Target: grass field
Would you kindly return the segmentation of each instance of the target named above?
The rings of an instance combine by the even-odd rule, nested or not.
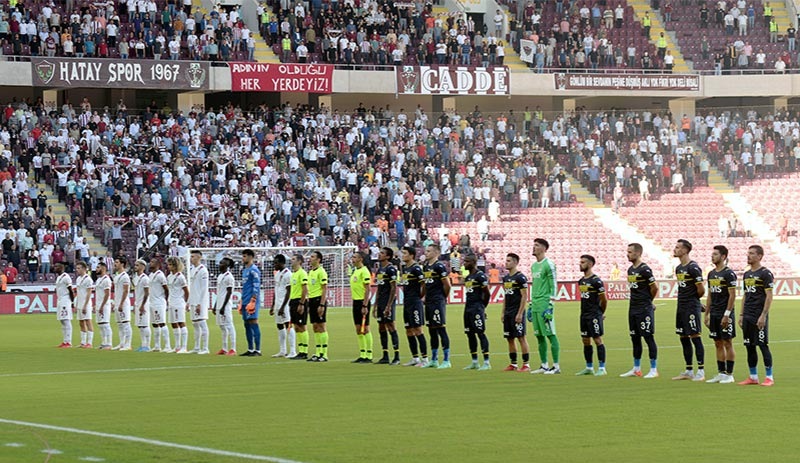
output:
[[[333,310],[329,317],[331,363],[321,364],[270,359],[277,343],[271,316],[264,319],[265,358],[169,355],[54,348],[60,341],[60,330],[54,316],[5,316],[0,319],[0,462],[192,462],[298,461],[302,462],[511,461],[708,461],[715,457],[731,461],[798,461],[793,443],[798,422],[797,398],[800,393],[800,312],[795,301],[775,301],[770,328],[777,386],[770,388],[669,381],[683,366],[682,354],[673,331],[674,302],[663,301],[656,312],[660,379],[618,378],[631,364],[625,304],[611,302],[606,323],[609,377],[574,377],[584,364],[577,326],[577,304],[558,304],[556,317],[562,348],[562,376],[546,376],[501,372],[508,360],[499,322],[499,307],[491,307],[488,321],[494,370],[486,372],[462,371],[468,360],[459,307],[449,307],[454,369],[440,370],[349,364],[357,355],[356,339],[348,310]],[[745,350],[737,338],[736,380],[745,379],[747,370]],[[712,375],[715,371],[713,344],[706,338],[706,362]],[[218,349],[219,331],[212,325],[212,346]],[[30,427],[10,420],[65,428]],[[408,359],[407,343],[401,335],[401,352]],[[239,351],[244,347],[243,329],[239,326]],[[79,430],[96,434],[75,434]]]

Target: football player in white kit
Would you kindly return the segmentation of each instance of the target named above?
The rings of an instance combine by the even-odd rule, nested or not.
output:
[[[185,325],[186,313],[189,309],[188,303],[189,293],[188,285],[185,277],[182,273],[183,267],[183,263],[178,257],[172,256],[167,259],[167,265],[170,273],[167,277],[168,295],[168,312],[173,331],[175,346],[175,353],[184,354],[190,353],[186,349],[188,338],[188,330]]]
[[[202,255],[200,251],[192,250],[190,257],[190,270],[189,268],[190,282],[189,303],[194,332],[194,348],[190,352],[204,355],[209,353],[208,347],[209,343],[209,332],[207,323],[210,300],[209,285],[209,273],[206,267],[201,263]]]
[[[60,322],[62,330],[62,342],[57,348],[71,348],[72,332],[72,327],[71,322],[73,317],[72,313],[73,307],[74,296],[71,277],[64,271],[64,264],[60,262],[55,265],[55,271],[57,275],[55,286],[56,286],[57,306],[57,320]]]
[[[289,310],[289,300],[291,281],[291,270],[286,267],[286,259],[284,255],[280,254],[275,256],[273,261],[275,270],[275,282],[272,306],[270,310],[270,315],[274,315],[279,336],[279,352],[273,355],[272,358],[285,357],[292,358],[296,356],[295,343],[295,332],[291,328],[291,320]]]
[[[112,281],[108,274],[107,265],[103,262],[99,262],[97,268],[97,280],[95,284],[95,305],[96,319],[100,333],[101,339],[101,344],[99,348],[102,350],[109,350],[112,348],[113,336],[110,324],[111,312],[111,291]]]
[[[88,273],[88,267],[86,263],[82,261],[77,261],[75,265],[77,275],[75,285],[76,290],[75,301],[76,314],[79,321],[81,332],[81,341],[80,348],[92,348],[93,338],[92,313],[93,313],[92,300],[92,294],[94,287],[94,283],[91,277]]]
[[[166,276],[161,270],[161,263],[160,259],[155,258],[150,261],[150,288],[149,295],[150,317],[152,324],[154,337],[153,352],[160,352],[163,340],[164,352],[172,352],[170,337],[166,322],[167,322],[167,299],[168,289]]]
[[[150,280],[148,275],[143,272],[148,265],[144,260],[140,259],[135,262],[134,268],[136,272],[132,280],[134,291],[134,312],[135,322],[140,332],[141,346],[135,351],[140,352],[150,352],[150,339],[151,335],[150,324],[149,294],[150,290]]]
[[[232,295],[235,284],[235,279],[229,269],[235,264],[232,259],[226,257],[221,260],[219,264],[220,273],[217,278],[217,294],[215,304],[212,310],[216,317],[216,323],[220,328],[222,336],[222,349],[216,353],[219,355],[236,356],[236,333],[233,320],[232,301]]]
[[[131,311],[130,298],[131,281],[127,271],[127,257],[120,255],[114,259],[115,274],[114,279],[114,301],[115,315],[118,326],[118,332],[120,340],[118,345],[112,348],[112,350],[131,351],[132,330],[130,322]]]

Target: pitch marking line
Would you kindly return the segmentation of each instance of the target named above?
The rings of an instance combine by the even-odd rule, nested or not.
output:
[[[10,443],[3,444],[5,445],[3,446],[9,447],[18,448],[26,446],[24,445],[26,444],[12,442]]]
[[[164,441],[148,439],[134,436],[108,433],[65,427],[0,418],[0,423],[40,429],[86,435],[156,446],[171,448],[220,456],[231,457],[256,461],[266,461],[276,463],[302,463],[297,461],[275,457],[235,452],[168,442]],[[50,454],[56,451],[50,450]]]

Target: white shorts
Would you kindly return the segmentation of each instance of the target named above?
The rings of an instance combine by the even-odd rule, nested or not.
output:
[[[62,304],[57,307],[57,320],[61,321],[62,320],[73,320],[72,305],[66,305]]]
[[[185,305],[177,306],[170,305],[168,310],[169,316],[169,323],[185,323],[186,321]]]
[[[195,307],[190,306],[190,312],[191,318],[193,322],[195,321],[208,320],[208,307],[201,307],[198,314]]]
[[[117,308],[114,310],[116,323],[130,322],[131,320],[130,306],[128,304],[124,304],[121,308]]]
[[[96,320],[98,324],[109,323],[110,321],[110,305],[106,304],[105,306],[100,308],[96,309]]]
[[[93,309],[91,301],[86,307],[86,314],[83,314],[81,309],[79,308],[76,309],[77,315],[77,319],[80,320],[91,320],[92,318],[92,313]]]
[[[225,313],[221,315],[218,310],[215,317],[216,319],[216,324],[220,326],[226,326],[234,324],[233,317],[233,311],[231,307],[225,309]]]
[[[146,327],[150,325],[150,313],[149,306],[145,305],[144,315],[140,313],[140,309],[138,308],[134,310],[135,314],[135,322],[136,326],[141,327]]]
[[[287,302],[285,309],[284,307],[284,315],[283,317],[279,316],[279,309],[275,308],[275,316],[274,314],[276,324],[283,324],[290,323],[291,319],[289,305]]]
[[[162,307],[156,307],[150,306],[150,320],[152,324],[167,324],[166,311],[166,307],[160,306]]]

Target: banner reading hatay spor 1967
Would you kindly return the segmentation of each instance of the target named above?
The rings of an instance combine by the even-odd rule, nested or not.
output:
[[[398,94],[430,94],[453,95],[508,95],[510,91],[510,80],[508,68],[503,66],[487,67],[447,66],[398,66],[396,71],[397,89]]]

